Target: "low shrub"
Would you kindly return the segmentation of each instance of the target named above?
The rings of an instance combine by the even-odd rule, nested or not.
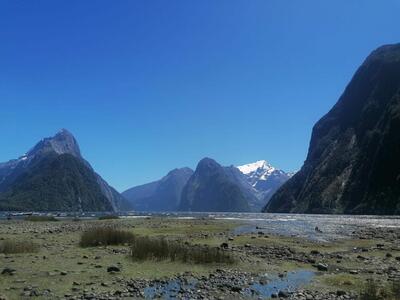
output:
[[[142,237],[137,237],[132,241],[131,250],[131,255],[133,259],[138,261],[151,259],[162,260],[180,261],[185,263],[188,262],[199,264],[216,263],[225,263],[230,264],[234,262],[233,257],[228,253],[218,248],[206,246],[192,245],[178,241],[171,241],[162,237],[152,238],[146,236]]]
[[[105,215],[101,216],[97,219],[100,220],[108,220],[119,219],[119,216],[117,215]]]
[[[105,245],[118,245],[127,243],[131,243],[135,238],[134,234],[130,232],[109,227],[93,227],[84,232],[81,236],[80,243],[80,247],[91,247]]]
[[[26,241],[20,241],[6,240],[0,242],[0,253],[8,254],[25,253],[31,253],[36,252],[39,250],[39,246],[36,244],[32,242]]]
[[[58,221],[55,217],[51,216],[32,216],[34,215],[25,217],[26,222],[27,221],[36,222],[53,222]]]

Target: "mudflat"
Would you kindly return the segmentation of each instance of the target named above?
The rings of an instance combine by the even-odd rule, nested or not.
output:
[[[266,299],[273,297],[296,299],[356,299],[361,291],[370,280],[381,286],[390,285],[400,279],[400,232],[399,228],[364,227],[338,239],[319,241],[296,236],[287,236],[269,232],[267,228],[242,231],[237,229],[249,225],[240,220],[219,220],[211,218],[180,219],[173,217],[148,217],[144,218],[124,218],[105,220],[65,219],[54,222],[45,221],[9,220],[0,220],[0,247],[11,241],[18,244],[31,243],[32,249],[17,251],[7,250],[0,254],[0,299],[136,299],[140,298],[193,299]],[[206,248],[216,248],[235,259],[230,263],[207,263],[155,258],[137,260],[132,257],[132,248],[128,242],[117,245],[100,245],[93,247],[81,247],[80,242],[82,234],[90,228],[107,227],[130,232],[139,237],[146,236],[156,240],[161,238],[191,246],[199,245]],[[323,236],[323,231],[317,233]]]

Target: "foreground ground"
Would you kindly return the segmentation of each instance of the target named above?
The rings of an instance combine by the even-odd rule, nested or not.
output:
[[[174,296],[187,299],[226,299],[269,298],[273,289],[273,296],[297,299],[355,299],[367,280],[372,279],[379,284],[383,285],[400,278],[400,232],[393,229],[374,229],[368,228],[354,232],[346,238],[326,243],[314,242],[294,237],[277,236],[257,231],[236,235],[233,230],[242,224],[237,221],[203,219],[142,218],[136,219],[60,221],[56,222],[32,222],[21,220],[0,221],[0,241],[10,240],[23,241],[30,240],[41,246],[36,253],[0,254],[0,294],[0,299],[24,299],[28,298],[45,299],[124,299],[149,298]],[[85,248],[79,246],[80,234],[92,226],[111,226],[130,231],[138,235],[165,236],[171,239],[182,239],[192,244],[204,244],[224,248],[236,258],[236,263],[229,265],[189,264],[167,261],[153,261],[135,262],[129,257],[130,249],[128,245]],[[297,282],[296,274],[306,274],[308,280]],[[287,294],[283,284],[288,282],[289,289],[296,292]]]

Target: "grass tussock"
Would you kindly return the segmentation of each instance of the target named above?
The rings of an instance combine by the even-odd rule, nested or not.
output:
[[[81,236],[80,243],[80,247],[90,247],[110,245],[119,245],[123,244],[130,243],[134,240],[135,236],[130,232],[109,227],[93,227],[84,232]]]
[[[218,248],[206,246],[192,245],[178,241],[170,241],[162,237],[152,238],[145,236],[143,237],[136,237],[131,244],[131,255],[134,260],[139,261],[154,259],[157,260],[163,260],[180,261],[186,263],[204,264],[213,263],[217,263],[230,264],[234,263],[234,258],[228,253]]]
[[[18,241],[6,240],[1,242],[0,243],[0,253],[8,254],[27,253],[33,253],[38,251],[40,247],[36,244],[32,242],[26,241]]]
[[[395,281],[381,286],[375,281],[371,279],[369,279],[362,288],[359,299],[362,300],[400,300],[400,280]]]
[[[119,219],[119,216],[117,215],[105,215],[101,216],[97,219],[100,220],[110,220]]]
[[[26,221],[37,222],[54,222],[58,221],[55,217],[51,216],[28,216],[24,218]]]

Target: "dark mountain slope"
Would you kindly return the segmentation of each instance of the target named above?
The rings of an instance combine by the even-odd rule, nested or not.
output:
[[[301,170],[281,188],[273,197],[265,209],[270,212],[329,213],[380,214],[400,214],[400,208],[400,44],[380,47],[370,55],[356,73],[336,105],[314,126],[308,156]]]
[[[121,195],[111,187],[91,168],[90,164],[81,157],[79,147],[74,137],[67,130],[62,130],[53,137],[44,139],[25,155],[19,158],[0,165],[0,210],[23,210],[52,211],[56,210],[67,211],[116,211],[126,202]]]
[[[185,211],[204,211],[209,212],[213,211],[218,212],[224,211],[229,212],[234,212],[249,211],[250,209],[246,198],[238,185],[232,180],[231,176],[227,174],[225,169],[213,160],[208,158],[205,158],[200,161],[194,173],[190,178],[183,190],[180,205],[180,210]]]
[[[106,197],[102,193],[100,186],[97,183],[97,178],[89,168],[75,157],[69,154],[63,154],[59,155],[51,155],[43,159],[37,166],[21,175],[6,193],[0,196],[0,210],[14,210],[57,211],[112,211],[113,207]]]

